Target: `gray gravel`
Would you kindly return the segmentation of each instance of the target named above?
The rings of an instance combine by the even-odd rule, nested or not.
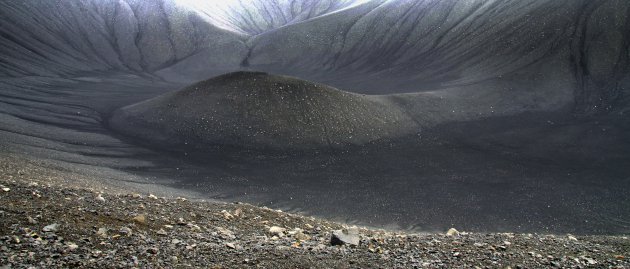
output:
[[[137,189],[125,187],[106,180],[82,176],[31,160],[2,155],[0,159],[0,257],[0,268],[299,268],[571,268],[630,268],[630,239],[626,236],[583,236],[542,234],[470,233],[454,230],[431,234],[414,234],[357,227],[240,203],[222,203],[173,197],[161,197],[171,192],[154,192],[156,188]],[[333,237],[334,232],[341,236],[347,243],[341,244]]]
[[[230,204],[187,200],[183,198],[162,198],[145,193],[109,194],[78,188],[61,187],[13,178],[9,180],[0,180],[0,264],[1,268],[58,268],[62,267],[101,268],[323,268],[524,268],[629,268],[630,239],[623,236],[588,236],[494,233],[468,233],[461,231],[456,234],[412,234],[352,227],[319,219],[290,214],[246,204]],[[360,239],[357,246],[346,244],[333,246],[331,239],[334,231],[346,229],[357,233]]]

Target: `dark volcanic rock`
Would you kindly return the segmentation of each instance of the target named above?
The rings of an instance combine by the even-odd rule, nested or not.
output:
[[[417,129],[416,124],[402,111],[382,98],[345,92],[328,86],[288,77],[256,72],[237,72],[224,75],[194,84],[182,90],[173,92],[117,110],[110,120],[110,126],[121,133],[144,139],[156,144],[186,145],[198,148],[203,148],[209,145],[228,145],[258,148],[299,148],[338,147],[351,144],[363,144],[380,139],[394,137],[407,134]]]

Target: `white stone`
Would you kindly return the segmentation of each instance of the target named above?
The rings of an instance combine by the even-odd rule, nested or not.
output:
[[[273,226],[269,228],[269,232],[270,234],[280,236],[280,237],[284,235],[284,233],[286,230],[286,228],[284,228],[277,226]]]
[[[450,228],[447,232],[446,235],[449,236],[456,236],[460,234],[459,231],[454,228]]]
[[[56,224],[52,224],[45,226],[42,230],[45,232],[54,232],[58,230],[59,226],[59,224],[58,224],[54,223]]]

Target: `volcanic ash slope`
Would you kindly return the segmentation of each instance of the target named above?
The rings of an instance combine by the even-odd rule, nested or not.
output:
[[[289,77],[256,72],[236,72],[227,74],[194,84],[181,90],[165,94],[115,111],[110,120],[110,125],[114,130],[156,145],[169,146],[185,146],[203,150],[211,146],[221,145],[265,149],[299,149],[332,147],[336,148],[348,145],[359,145],[386,138],[391,138],[411,133],[418,129],[417,124],[395,105],[381,97],[349,93],[324,85]]]

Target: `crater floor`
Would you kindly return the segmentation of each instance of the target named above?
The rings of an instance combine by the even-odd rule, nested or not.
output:
[[[256,21],[235,11],[225,18],[243,31],[234,31],[177,2],[166,0],[136,1],[127,0],[49,1],[0,1],[0,141],[0,154],[9,158],[26,159],[73,175],[70,180],[108,183],[122,188],[148,190],[168,196],[182,196],[246,202],[350,223],[417,231],[443,231],[451,226],[467,231],[599,234],[630,233],[630,120],[630,2],[622,0],[416,1],[393,0],[312,2],[280,25],[265,24],[286,12],[290,1],[265,1],[279,12],[264,12],[264,6],[254,5]],[[210,78],[237,71],[246,79]],[[207,115],[221,118],[212,122],[188,122]],[[295,92],[279,88],[295,85]]]

